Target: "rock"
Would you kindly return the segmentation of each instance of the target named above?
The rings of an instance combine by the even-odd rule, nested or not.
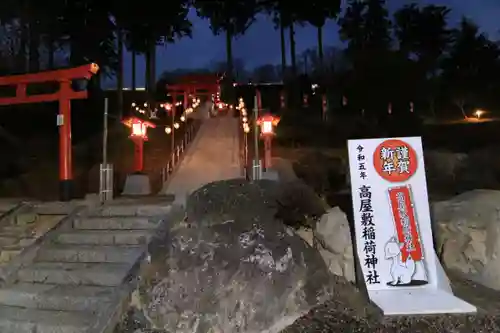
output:
[[[500,290],[500,191],[488,190],[475,190],[464,193],[449,200],[433,203],[432,208],[433,224],[436,241],[436,247],[438,254],[446,268],[459,271],[468,278],[490,288]]]
[[[327,206],[323,200],[316,194],[312,188],[305,184],[302,180],[299,179],[294,181],[286,182],[280,184],[280,188],[277,200],[278,206],[277,217],[286,224],[295,228],[305,227],[308,228],[314,228],[317,219],[325,213]]]
[[[328,268],[332,274],[344,277],[349,281],[355,282],[355,270],[354,257],[351,234],[349,223],[345,214],[340,208],[334,207],[327,211],[318,222],[314,231],[315,245],[325,262]]]
[[[22,226],[34,223],[37,220],[38,216],[35,212],[28,212],[24,213],[20,213],[15,216],[15,224],[21,226]]]
[[[199,200],[188,199],[188,211],[189,227],[175,228],[153,242],[150,248],[150,262],[142,275],[139,290],[139,301],[135,300],[137,311],[143,315],[134,315],[136,321],[141,319],[143,329],[162,329],[169,332],[203,333],[208,332],[278,332],[314,306],[326,301],[333,293],[332,279],[320,255],[269,213],[271,209],[263,202],[270,202],[265,189],[269,184],[259,182],[241,185],[247,198],[241,198],[233,186],[241,186],[234,181],[226,181],[225,184],[213,184],[197,195],[208,200],[204,208]],[[202,211],[208,212],[207,220],[203,221]],[[241,217],[242,211],[253,216]],[[274,191],[273,187],[268,187],[272,198]],[[220,193],[225,186],[229,194]],[[249,202],[254,210],[245,207]],[[225,218],[217,219],[217,212]],[[189,203],[196,204],[196,208],[190,207]],[[254,208],[259,206],[264,212],[259,211]],[[224,198],[232,201],[230,205]]]
[[[280,191],[279,183],[271,180],[261,180],[254,182],[250,182],[243,179],[232,179],[234,180],[220,181],[210,183],[193,192],[187,199],[187,220],[196,223],[202,223],[202,226],[208,226],[227,223],[237,218],[240,222],[250,222],[251,225],[254,219],[258,219],[258,217],[273,217],[276,213],[276,201],[279,195]]]
[[[426,170],[426,175],[429,180],[438,180],[455,181],[460,169],[463,168],[466,163],[467,159],[467,154],[463,153],[458,153],[446,151],[430,151],[426,150],[424,154]]]
[[[346,187],[346,179],[347,163],[343,157],[339,156],[328,155],[320,151],[316,151],[308,154],[298,162],[294,163],[293,167],[297,175],[301,178],[308,184],[313,187],[315,192],[321,194],[342,189]]]
[[[425,151],[424,154],[426,166],[426,175],[430,193],[434,198],[437,194],[442,201],[444,195],[444,199],[448,199],[452,195],[475,189],[496,189],[500,187],[500,160],[497,156],[498,147],[487,147],[481,149],[475,150],[465,153],[460,153],[445,151]]]
[[[314,247],[314,235],[313,230],[312,228],[304,227],[299,227],[298,229],[294,229],[293,232],[298,236],[304,240],[309,246]]]

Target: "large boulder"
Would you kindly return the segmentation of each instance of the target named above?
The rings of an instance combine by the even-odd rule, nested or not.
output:
[[[324,260],[330,272],[335,275],[340,276],[351,282],[355,282],[355,268],[353,247],[352,242],[351,231],[348,220],[344,212],[338,206],[330,209],[324,214],[316,225],[314,232],[315,246]]]
[[[136,320],[142,321],[141,327],[148,329],[158,329],[162,332],[187,332],[194,333],[217,332],[278,332],[316,305],[330,298],[333,292],[332,279],[320,255],[309,245],[274,218],[272,199],[279,185],[266,182],[245,183],[241,181],[230,180],[211,184],[193,193],[187,202],[187,223],[183,226],[174,228],[167,232],[150,247],[150,263],[143,273],[136,303]],[[251,216],[242,216],[244,212]]]
[[[500,188],[500,159],[497,155],[498,147],[488,147],[471,151],[466,153],[460,152],[426,150],[424,154],[426,166],[426,175],[428,182],[429,191],[432,198],[440,200],[447,199],[456,194],[475,189],[496,189]]]
[[[444,266],[460,272],[470,279],[491,288],[500,290],[500,191],[488,190],[474,190],[460,195],[446,201],[437,202],[432,205],[432,213],[437,252]]]
[[[222,224],[237,219],[241,222],[252,223],[260,217],[267,216],[273,217],[276,213],[277,209],[277,201],[281,192],[277,182],[270,180],[262,180],[253,183],[249,182],[244,179],[233,179],[225,181],[219,181],[210,183],[193,192],[187,199],[186,209],[188,221],[198,225],[207,226]]]

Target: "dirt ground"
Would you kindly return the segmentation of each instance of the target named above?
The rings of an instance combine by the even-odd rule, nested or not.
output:
[[[354,286],[340,278],[337,279],[336,297],[314,309],[283,331],[283,333],[327,332],[341,333],[345,332],[388,333],[412,332],[425,333],[459,333],[500,332],[500,293],[462,279],[457,274],[449,273],[455,295],[475,305],[478,309],[478,313],[474,315],[448,315],[401,317],[384,317],[376,306],[367,301],[367,297]]]

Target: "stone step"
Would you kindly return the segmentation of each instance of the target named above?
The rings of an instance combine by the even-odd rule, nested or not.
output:
[[[127,217],[87,217],[82,219],[78,219],[73,222],[73,226],[75,229],[90,230],[122,230],[143,229],[147,230],[154,229],[158,226],[158,223],[150,221],[147,217]]]
[[[6,225],[1,228],[1,231],[7,233],[11,234],[22,235],[30,232],[31,230],[31,226],[10,225]]]
[[[103,207],[99,213],[103,216],[131,216],[141,217],[164,216],[170,213],[171,209],[171,200],[159,199],[149,199],[150,203],[144,202],[140,204],[135,203],[136,200],[127,201],[126,198],[123,202],[110,205]],[[143,199],[143,201],[148,201],[148,199]]]
[[[6,263],[10,261],[15,257],[19,255],[22,251],[22,249],[16,248],[18,249],[13,248],[15,249],[0,249],[0,263]]]
[[[78,230],[73,232],[62,233],[57,236],[56,242],[60,244],[72,244],[95,245],[136,245],[147,244],[152,237],[152,232],[149,230],[110,230],[112,231],[104,230]]]
[[[0,247],[12,245],[17,244],[19,240],[17,237],[9,236],[1,236],[0,234]]]
[[[76,312],[55,311],[28,309],[18,307],[0,306],[0,332],[5,333],[54,333],[58,332],[71,333],[87,333],[91,326],[95,317],[92,313]]]
[[[50,284],[28,283],[17,283],[7,287],[0,289],[0,305],[21,307],[30,309],[53,310],[76,311],[88,311],[97,309],[104,304],[110,303],[113,299],[113,297],[117,291],[117,287],[85,286],[59,285]]]
[[[106,286],[117,286],[121,284],[128,275],[134,263],[119,264],[85,263],[57,263],[39,262],[31,264],[27,267],[23,268],[18,271],[17,276],[19,282],[40,283],[67,285],[83,285]]]
[[[40,249],[36,258],[36,261],[47,262],[68,262],[97,263],[135,263],[144,252],[146,247],[140,246],[112,246],[90,245],[49,245]]]

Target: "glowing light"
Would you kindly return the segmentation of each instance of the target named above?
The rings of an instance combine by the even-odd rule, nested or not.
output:
[[[166,127],[165,129],[165,133],[167,134],[171,134],[172,130],[170,127]]]
[[[246,127],[245,125],[244,128],[243,127],[245,133],[249,133],[250,131],[250,127],[246,124],[245,123]]]
[[[146,124],[139,122],[134,122],[132,125],[132,136],[142,137],[146,137],[146,134],[147,128]]]
[[[148,103],[144,103],[144,107],[147,107],[148,105]]]
[[[183,123],[186,119],[184,116],[181,116],[180,119]]]
[[[247,123],[248,121],[248,119],[245,115],[242,119],[243,123]]]
[[[269,134],[273,133],[273,126],[272,121],[264,121],[263,123],[262,121],[262,126],[261,130],[263,134]]]
[[[481,116],[485,113],[485,111],[479,109],[475,111],[474,114],[478,120],[479,118],[480,120]]]
[[[132,107],[136,107],[136,103],[134,101],[131,105]]]
[[[179,129],[180,125],[179,123],[174,123],[174,127],[175,129]]]

